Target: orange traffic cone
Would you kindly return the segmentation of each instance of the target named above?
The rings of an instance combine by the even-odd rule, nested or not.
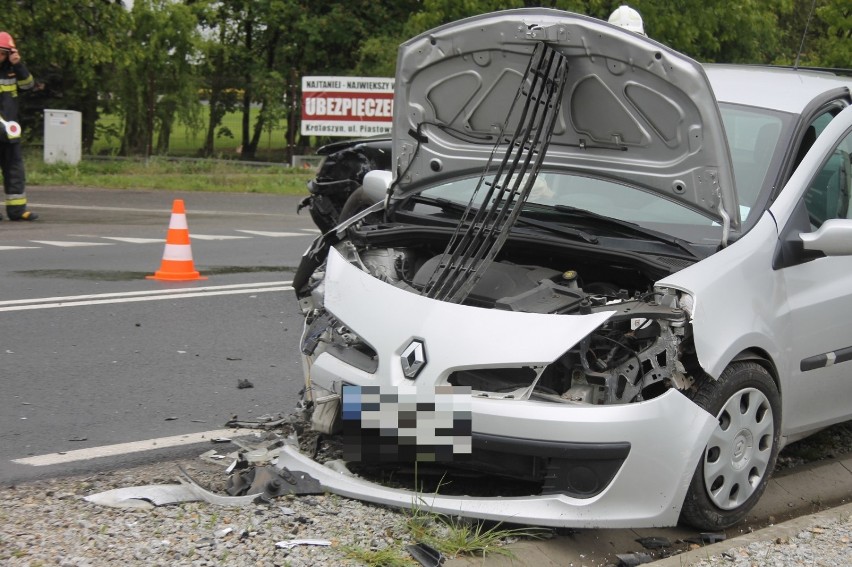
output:
[[[171,281],[207,280],[195,270],[192,257],[188,227],[183,199],[174,200],[161,267],[154,275],[145,276],[149,279]]]

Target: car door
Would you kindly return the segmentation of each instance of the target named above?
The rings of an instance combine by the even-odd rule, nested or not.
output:
[[[781,369],[784,425],[785,434],[793,435],[849,418],[852,413],[852,209],[849,202],[852,189],[852,108],[848,108],[837,117],[810,151],[771,210],[779,222],[780,238],[773,266],[786,292],[792,341],[786,346],[790,368]],[[789,212],[784,216],[785,200]]]

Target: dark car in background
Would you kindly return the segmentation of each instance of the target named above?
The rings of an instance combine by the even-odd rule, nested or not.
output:
[[[301,202],[297,210],[308,208],[311,216],[318,228],[324,233],[330,230],[342,220],[348,218],[354,212],[353,208],[359,200],[359,191],[365,174],[374,169],[388,170],[391,166],[392,142],[390,138],[371,138],[337,142],[323,146],[316,152],[324,157],[318,168],[316,177],[307,183],[310,195]],[[346,203],[354,193],[348,209]]]

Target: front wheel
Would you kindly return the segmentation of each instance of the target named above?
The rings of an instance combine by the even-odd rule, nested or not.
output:
[[[728,528],[743,519],[763,493],[776,461],[780,434],[781,412],[780,396],[773,380],[765,368],[754,362],[737,362],[730,365],[716,381],[708,378],[698,388],[693,397],[695,402],[717,418],[717,426],[713,432],[691,481],[681,513],[682,522],[703,530],[716,530]]]

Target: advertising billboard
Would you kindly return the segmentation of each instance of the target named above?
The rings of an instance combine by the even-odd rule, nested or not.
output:
[[[321,136],[366,137],[390,133],[392,123],[394,78],[362,77],[312,76],[302,78],[302,96],[301,135]]]

